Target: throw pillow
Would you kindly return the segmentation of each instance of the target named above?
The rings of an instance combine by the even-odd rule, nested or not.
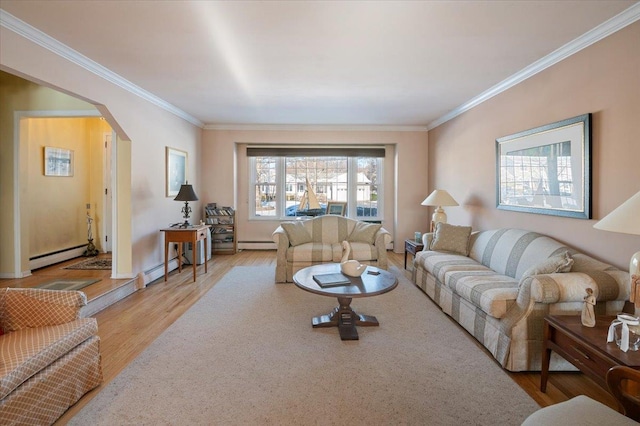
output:
[[[520,280],[520,282],[529,277],[534,275],[554,273],[559,273],[570,272],[574,261],[568,251],[548,258],[538,264],[531,267],[524,272]]]
[[[310,242],[312,241],[312,237],[305,227],[303,222],[284,222],[280,224],[287,234],[291,246],[295,246]]]
[[[353,242],[363,242],[371,244],[375,244],[375,237],[382,225],[380,224],[372,224],[364,222],[357,222],[354,228],[346,240]]]
[[[434,251],[440,251],[449,252],[466,256],[469,254],[469,239],[471,232],[471,226],[460,226],[450,225],[439,221],[436,225],[435,233],[431,244],[430,249]]]

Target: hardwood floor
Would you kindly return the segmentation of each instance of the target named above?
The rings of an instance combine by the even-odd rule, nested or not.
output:
[[[57,421],[56,425],[64,425],[92,398],[113,379],[168,327],[206,293],[235,265],[254,265],[275,267],[275,251],[242,251],[234,255],[215,256],[208,264],[208,271],[205,275],[203,265],[197,267],[197,279],[194,283],[189,268],[181,274],[176,271],[171,272],[166,283],[162,278],[96,314],[99,326],[104,380],[102,385],[86,395]],[[610,394],[581,373],[551,373],[546,394],[539,391],[540,374],[535,372],[515,373],[504,371],[540,405],[545,406],[564,401],[582,393],[615,409],[616,403]],[[22,288],[36,285],[38,281],[53,277],[68,276],[77,271],[59,269],[62,265],[55,265],[37,272],[31,277],[19,281]],[[90,272],[102,277],[103,286],[117,285],[119,280],[109,280],[109,271],[80,271],[85,273]],[[389,253],[391,265],[404,269],[404,254]],[[90,292],[99,291],[94,284],[84,290],[91,299]],[[16,285],[8,280],[0,280],[0,287]],[[489,358],[489,353],[472,337],[468,336]],[[405,276],[410,279],[412,274],[405,270]],[[434,303],[425,295],[425,303]]]

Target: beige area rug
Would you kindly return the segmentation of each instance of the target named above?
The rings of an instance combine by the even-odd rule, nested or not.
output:
[[[274,270],[263,267],[239,266],[232,270],[74,417],[70,425],[185,425],[518,425],[539,406],[504,373],[497,363],[474,344],[466,333],[449,320],[434,304],[397,269],[391,271],[399,277],[399,286],[391,292],[374,297],[354,299],[352,307],[358,312],[377,316],[381,327],[359,327],[359,341],[341,341],[336,328],[311,329],[311,316],[330,312],[338,304],[336,299],[308,293],[291,284],[273,284]]]

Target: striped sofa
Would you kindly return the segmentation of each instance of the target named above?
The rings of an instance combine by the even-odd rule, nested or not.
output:
[[[580,315],[588,287],[592,288],[597,299],[596,315],[620,313],[629,295],[629,274],[583,254],[546,236],[525,230],[503,229],[475,232],[469,237],[468,256],[447,252],[430,250],[434,233],[425,234],[423,240],[425,249],[415,255],[412,281],[484,346],[504,368],[513,371],[538,371],[541,366],[544,316],[548,314],[561,315]],[[570,272],[527,275],[539,264],[567,252],[573,260]],[[551,370],[576,370],[573,366],[553,352],[551,362]]]
[[[80,318],[80,310],[87,302],[85,294],[78,291],[65,291],[33,289],[1,288],[0,293],[0,378],[0,425],[46,425],[54,423],[67,409],[78,401],[85,393],[102,383],[102,373],[96,318]]]
[[[301,232],[307,232],[309,237],[307,242],[300,244],[292,243],[292,238],[283,227],[294,222],[285,222],[273,232],[272,237],[277,246],[276,282],[293,282],[293,275],[299,270],[314,264],[330,262],[340,262],[343,254],[342,241],[350,241],[350,253],[349,258],[384,269],[388,267],[386,247],[391,241],[391,234],[381,227],[373,234],[371,242],[358,241],[350,238],[356,229],[367,224],[356,220],[336,215],[324,215],[301,221],[297,221],[297,225],[303,228]]]

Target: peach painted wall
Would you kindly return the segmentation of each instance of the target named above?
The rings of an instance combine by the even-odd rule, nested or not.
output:
[[[640,34],[640,22],[636,22],[469,111],[429,132],[429,189],[444,187],[460,202],[461,207],[447,208],[449,223],[473,226],[476,231],[501,227],[519,227],[543,233],[626,270],[631,255],[640,249],[640,237],[601,231],[593,228],[595,223],[623,202],[640,190]],[[495,168],[495,140],[500,137],[589,112],[593,114],[592,177],[593,221],[506,211],[496,209]]]
[[[394,250],[400,252],[404,249],[403,240],[413,236],[414,231],[425,231],[427,227],[427,209],[419,204],[427,195],[427,180],[425,174],[425,160],[427,156],[427,132],[379,131],[311,131],[299,130],[293,131],[227,130],[205,130],[203,136],[202,159],[202,186],[198,193],[203,203],[216,202],[220,205],[229,205],[237,208],[238,241],[271,242],[271,234],[280,221],[248,220],[248,189],[247,184],[249,177],[244,150],[236,149],[238,144],[246,143],[253,144],[267,143],[272,144],[381,144],[389,146],[385,160],[384,179],[385,201],[383,226],[393,234]]]

